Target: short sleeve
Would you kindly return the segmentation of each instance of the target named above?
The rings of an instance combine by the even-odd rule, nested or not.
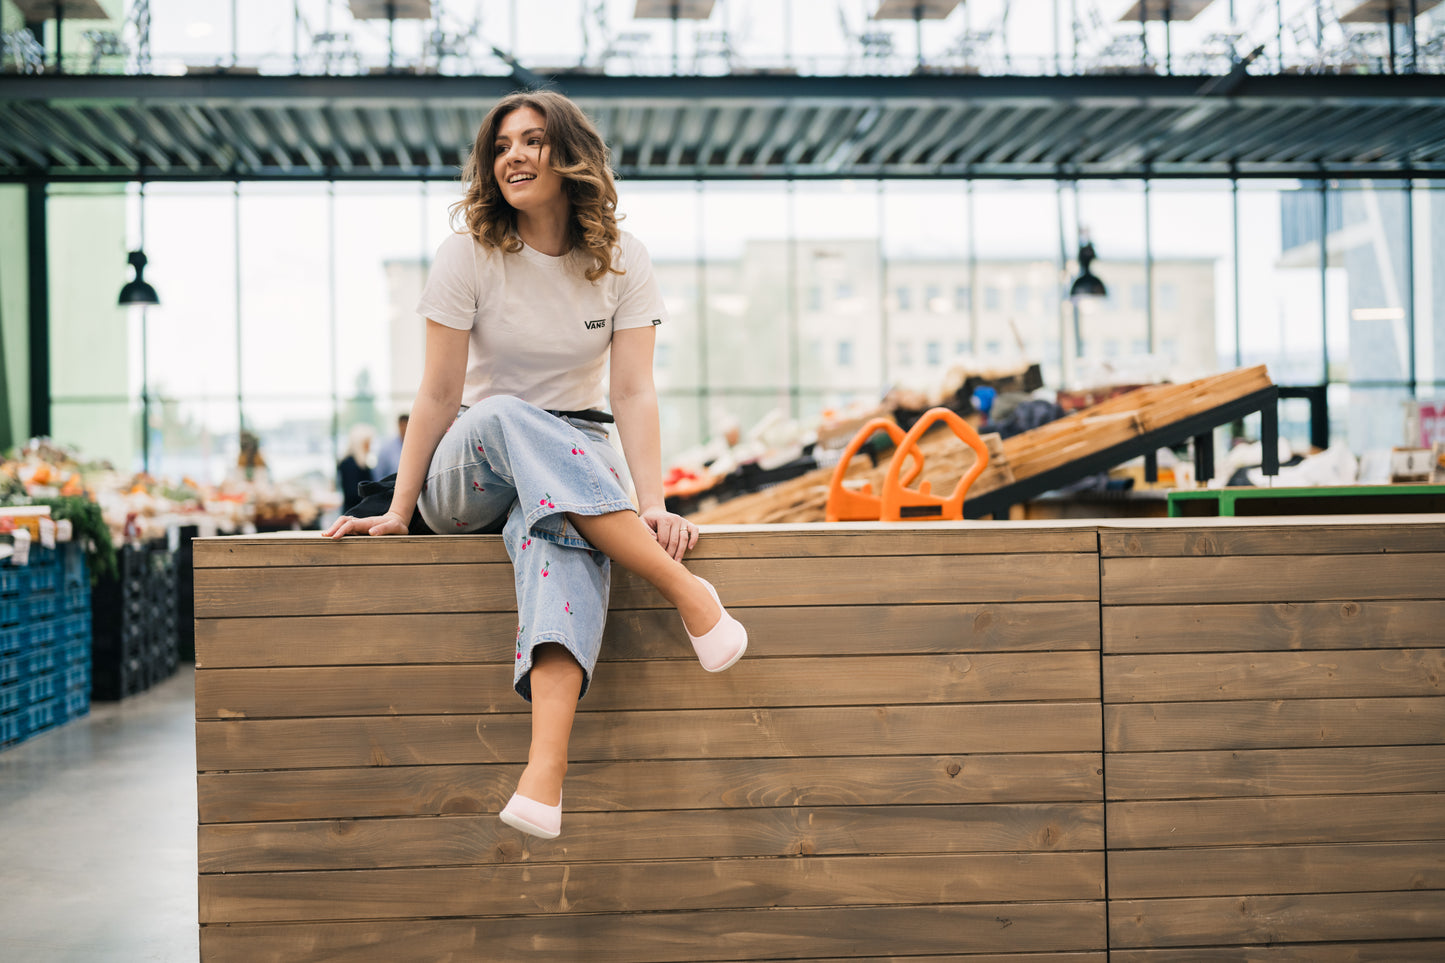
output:
[[[478,308],[478,282],[474,240],[470,235],[454,233],[446,238],[438,249],[416,309],[418,314],[451,328],[470,330],[473,326]]]
[[[613,321],[613,331],[661,324],[668,319],[660,288],[652,269],[651,259],[644,245],[630,234],[623,232],[620,247],[625,273],[620,280],[621,290]]]

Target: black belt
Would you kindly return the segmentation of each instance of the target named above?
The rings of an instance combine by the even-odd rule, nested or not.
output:
[[[609,412],[593,409],[585,410],[547,410],[548,413],[561,418],[571,418],[605,424],[611,424],[615,422],[614,416]]]

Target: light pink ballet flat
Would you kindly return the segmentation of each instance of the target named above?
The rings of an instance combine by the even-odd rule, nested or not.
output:
[[[545,839],[554,839],[560,835],[561,821],[561,804],[549,806],[515,792],[500,814],[501,821],[507,825],[534,836]]]
[[[721,616],[716,625],[702,636],[694,636],[688,631],[688,636],[703,668],[710,672],[721,672],[733,666],[745,653],[748,641],[746,629],[723,608],[716,592],[712,585],[702,578],[695,576],[707,589],[721,609]]]

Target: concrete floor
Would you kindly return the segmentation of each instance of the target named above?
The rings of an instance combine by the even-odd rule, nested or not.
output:
[[[18,963],[193,963],[198,959],[194,668],[184,662],[178,674],[147,692],[118,703],[95,703],[90,714],[0,753],[0,960]]]

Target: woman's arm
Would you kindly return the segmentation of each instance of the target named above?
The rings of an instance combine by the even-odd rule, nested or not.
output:
[[[678,560],[696,543],[697,531],[680,516],[667,512],[664,502],[660,452],[660,430],[657,396],[653,378],[654,326],[623,329],[614,333],[611,344],[610,379],[610,400],[621,438],[624,454],[636,492],[640,515],[655,533],[661,546]]]
[[[423,379],[410,415],[401,455],[393,497],[389,511],[385,515],[359,519],[343,516],[324,534],[338,538],[349,533],[378,535],[407,533],[430,461],[440,440],[457,415],[465,379],[470,331],[446,326],[428,319],[426,325],[426,343]]]

